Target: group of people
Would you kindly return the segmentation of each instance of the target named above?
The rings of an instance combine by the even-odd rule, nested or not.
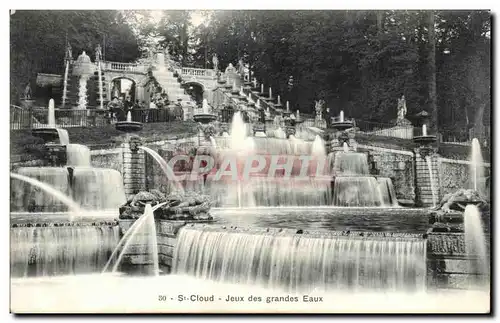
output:
[[[176,102],[175,106],[171,106],[166,93],[164,92],[159,92],[154,94],[148,106],[145,101],[136,100],[134,103],[129,96],[124,101],[123,97],[115,97],[108,103],[107,107],[109,114],[109,123],[114,123],[118,121],[125,121],[127,117],[128,112],[132,111],[132,117],[133,121],[150,122],[154,122],[172,120],[183,120],[183,110],[180,104]],[[136,110],[142,111],[142,113],[136,114],[133,111]],[[136,118],[140,118],[140,120],[135,120]]]
[[[126,120],[126,117],[129,111],[142,109],[146,109],[146,103],[143,101],[136,100],[134,103],[129,96],[124,101],[123,97],[118,97],[114,96],[112,100],[108,103],[107,108],[109,112],[109,118],[110,122],[117,121],[121,121]]]
[[[161,91],[163,92],[158,92],[156,93],[152,96],[149,108],[153,109],[158,108],[163,108],[168,106],[170,102],[168,98],[168,95],[164,92],[166,91]]]

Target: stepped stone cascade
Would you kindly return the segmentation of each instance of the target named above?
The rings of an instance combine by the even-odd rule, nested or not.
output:
[[[152,71],[155,78],[168,95],[169,101],[174,102],[178,102],[180,98],[182,103],[190,103],[194,106],[196,105],[188,94],[186,94],[184,90],[178,81],[173,72],[169,70],[165,65],[165,58],[163,54],[158,54],[158,60],[156,66],[156,70]],[[184,112],[184,120],[189,119],[190,115],[189,111],[186,111],[187,109],[183,107],[185,111]]]
[[[419,203],[424,206],[432,206],[436,203],[439,196],[439,168],[437,155],[434,150],[424,149],[418,148],[415,152],[416,171],[417,193],[417,198]]]

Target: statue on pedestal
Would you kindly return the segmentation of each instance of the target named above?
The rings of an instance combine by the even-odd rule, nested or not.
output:
[[[218,67],[219,61],[216,53],[215,55],[214,53],[213,58],[214,59],[212,59],[214,67],[213,68],[216,72],[218,71]]]
[[[398,110],[397,120],[397,124],[403,123],[404,122],[407,111],[406,103],[404,95],[400,98],[402,99],[398,99],[398,104],[397,108]]]
[[[98,44],[95,50],[95,61],[97,62],[101,60],[102,58],[102,49],[100,44]]]
[[[32,96],[32,90],[29,82],[28,82],[25,88],[24,93],[24,99],[27,100],[31,100]]]
[[[238,64],[238,68],[237,72],[241,75],[245,74],[244,73],[245,66],[244,68],[243,60],[241,59],[239,59]]]
[[[321,100],[316,101],[315,108],[316,116],[316,120],[320,121],[321,120],[323,119],[323,111],[325,103],[325,102],[323,99],[319,99]]]

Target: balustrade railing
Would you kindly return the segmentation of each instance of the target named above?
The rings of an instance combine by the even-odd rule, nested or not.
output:
[[[410,125],[411,126],[398,125],[385,123],[381,123],[361,120],[355,120],[355,125],[359,130],[359,132],[374,136],[378,136],[398,138],[405,139],[411,139],[419,134],[415,134],[416,129]]]
[[[126,121],[126,112],[123,110],[115,111],[115,118],[112,117],[109,111],[105,111],[92,109],[55,109],[55,114],[56,126],[61,128],[78,127],[103,127],[113,122],[113,120],[122,121]],[[23,109],[18,107],[11,107],[10,112],[10,129],[15,130],[53,127],[48,124],[48,109],[44,108]],[[181,112],[177,110],[163,109],[131,109],[132,120],[144,123],[168,122],[178,120],[182,120]]]
[[[183,76],[203,77],[215,77],[215,71],[213,70],[207,69],[195,68],[183,67],[181,72]]]
[[[147,71],[147,66],[143,64],[131,63],[112,62],[106,61],[108,62],[102,62],[102,66],[103,70],[114,71],[134,72],[138,72],[143,73]]]

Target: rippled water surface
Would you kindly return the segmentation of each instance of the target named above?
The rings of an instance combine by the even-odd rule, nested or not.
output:
[[[321,208],[297,207],[289,208],[277,208],[213,209],[211,212],[216,224],[249,227],[273,227],[308,230],[343,231],[347,230],[358,231],[364,231],[412,233],[425,233],[430,226],[427,209],[393,208],[345,208],[325,207]]]

